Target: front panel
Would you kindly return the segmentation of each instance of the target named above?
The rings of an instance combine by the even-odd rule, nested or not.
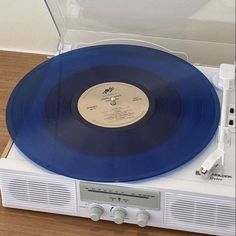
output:
[[[139,213],[144,213],[148,215],[148,219],[145,223],[149,226],[169,228],[220,235],[234,235],[235,231],[235,210],[234,199],[221,199],[214,196],[210,197],[206,195],[199,195],[178,191],[173,191],[162,189],[151,189],[129,187],[127,184],[118,185],[100,184],[84,182],[78,182],[78,195],[80,195],[79,206],[79,215],[91,218],[93,207],[100,207],[104,210],[99,219],[106,220],[115,221],[115,209],[125,210],[126,214],[123,220],[124,223],[130,223],[140,225]],[[137,198],[139,199],[145,197],[145,200],[138,200],[139,204],[135,204]],[[125,202],[126,198],[131,200]]]
[[[146,226],[162,227],[218,235],[235,235],[235,204],[234,199],[222,199],[214,196],[200,195],[197,196],[192,193],[165,190],[156,188],[156,189],[129,186],[128,184],[99,184],[81,181],[82,182],[67,178],[63,178],[58,179],[51,175],[28,175],[24,172],[12,173],[0,172],[1,186],[1,193],[3,202],[3,206],[24,209],[48,212],[78,216],[89,218],[93,220],[104,220],[113,221],[118,224],[125,223],[135,224],[143,227]]]

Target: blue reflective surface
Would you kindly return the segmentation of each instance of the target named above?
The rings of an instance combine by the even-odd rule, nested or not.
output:
[[[170,54],[157,50],[143,47],[127,45],[102,45],[75,50],[55,57],[38,66],[23,78],[13,91],[7,106],[7,124],[9,132],[16,145],[30,159],[44,168],[63,175],[75,178],[94,181],[130,181],[155,176],[169,171],[180,166],[193,158],[204,149],[213,137],[218,126],[220,115],[220,105],[214,89],[205,76],[194,67],[186,62]],[[99,83],[117,81],[133,84],[143,90],[149,98],[150,106],[147,115],[135,124],[122,128],[103,128],[90,124],[82,118],[77,109],[77,101],[81,94],[90,87]]]

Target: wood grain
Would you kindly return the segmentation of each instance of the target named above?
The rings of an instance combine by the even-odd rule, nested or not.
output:
[[[114,223],[102,221],[98,222],[93,222],[88,219],[67,216],[20,210],[15,209],[3,208],[0,202],[0,236],[49,236],[53,235],[58,236],[124,236],[175,236],[200,235],[198,234],[150,227],[141,228],[135,225],[130,225],[126,224],[120,225],[115,225]],[[29,71],[34,67],[48,58],[44,55],[38,55],[0,51],[0,153],[2,153],[9,139],[9,137],[5,123],[5,108],[11,92],[19,80]]]
[[[21,53],[10,52],[6,52],[0,51],[0,139],[0,150],[2,154],[4,148],[7,143],[9,138],[5,123],[5,110],[8,99],[13,89],[21,78],[31,69],[40,63],[47,59],[45,55],[36,55]]]

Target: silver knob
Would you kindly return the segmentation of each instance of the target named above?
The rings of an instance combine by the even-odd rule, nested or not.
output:
[[[113,214],[114,218],[114,222],[117,224],[122,224],[124,221],[125,216],[126,218],[127,213],[125,209],[121,208],[116,208],[118,209],[114,209]]]
[[[116,97],[111,97],[110,99],[110,103],[112,106],[116,105]]]
[[[137,223],[140,227],[145,227],[147,225],[150,218],[150,214],[148,212],[144,211],[140,211],[140,213],[139,211],[136,217]]]
[[[95,205],[97,206],[93,206],[90,208],[90,212],[89,215],[91,220],[95,221],[99,221],[101,217],[104,212],[104,210],[101,206]]]

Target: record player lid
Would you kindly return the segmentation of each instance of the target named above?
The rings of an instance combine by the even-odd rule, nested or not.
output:
[[[235,1],[227,0],[135,0],[49,0],[45,0],[60,37],[59,40],[59,50],[61,52],[96,44],[113,44],[117,42],[119,44],[137,44],[141,46],[155,46],[147,43],[148,42],[154,43],[167,48],[174,54],[192,63],[196,63],[219,66],[220,63],[234,63],[234,40],[235,18]]]

